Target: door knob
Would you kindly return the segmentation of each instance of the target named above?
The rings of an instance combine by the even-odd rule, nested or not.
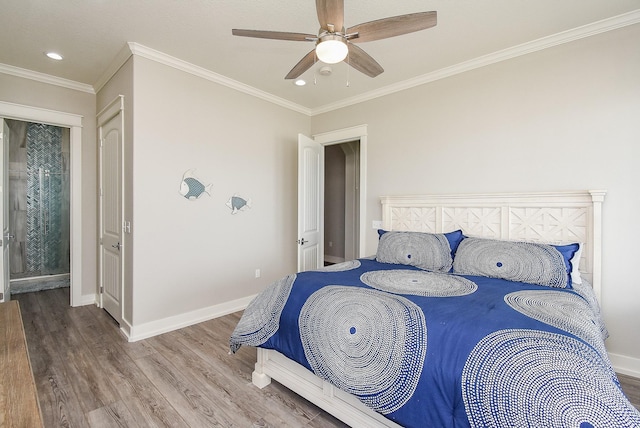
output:
[[[111,245],[112,247],[117,249],[120,250],[121,246],[119,241],[117,244]]]
[[[303,245],[308,242],[310,242],[304,239],[306,238],[301,238],[303,239],[299,239],[297,242],[298,244]]]

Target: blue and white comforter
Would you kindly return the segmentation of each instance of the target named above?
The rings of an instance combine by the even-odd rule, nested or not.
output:
[[[315,271],[290,275],[271,285],[249,305],[231,337],[232,351],[243,345],[274,349],[345,391],[354,394],[366,405],[401,425],[409,427],[640,427],[640,414],[629,402],[622,392],[604,347],[605,332],[591,288],[574,284],[574,289],[559,289],[483,277],[434,273],[407,266],[362,259]]]

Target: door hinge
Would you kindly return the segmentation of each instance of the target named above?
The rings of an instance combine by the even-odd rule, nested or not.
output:
[[[104,293],[104,287],[102,286],[100,286],[99,291],[100,294]]]
[[[0,301],[4,301],[4,293],[0,293]]]

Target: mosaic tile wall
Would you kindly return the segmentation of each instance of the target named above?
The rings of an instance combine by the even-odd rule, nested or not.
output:
[[[11,130],[9,165],[10,187],[10,231],[15,237],[10,246],[11,272],[12,279],[43,275],[69,273],[70,257],[69,188],[69,133],[67,129],[49,125],[16,121],[7,121]]]

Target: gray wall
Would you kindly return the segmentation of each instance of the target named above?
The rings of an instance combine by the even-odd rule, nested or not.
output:
[[[608,189],[604,205],[602,307],[611,336],[606,343],[615,363],[640,374],[640,341],[636,340],[640,323],[640,294],[636,278],[637,243],[640,239],[640,229],[635,226],[640,204],[638,195],[640,147],[640,25],[635,25],[523,56],[312,118],[312,134],[368,123],[367,225],[381,217],[379,195],[442,193],[503,192],[590,189]],[[374,230],[367,228],[367,250],[374,253],[377,240]]]
[[[146,331],[177,323],[176,318],[192,320],[218,305],[255,294],[276,279],[295,270],[296,250],[297,133],[309,134],[310,118],[306,116],[146,58],[133,56],[115,77],[98,95],[99,109],[123,92],[126,102],[125,123],[125,174],[131,177],[125,192],[125,219],[130,220],[132,229],[128,251],[125,297],[130,299],[125,314],[127,322]],[[206,195],[195,201],[188,201],[178,193],[183,174],[192,168],[204,184],[213,184],[212,197]],[[252,200],[252,208],[234,215],[225,204],[235,193]],[[255,278],[255,269],[261,269],[261,278]]]
[[[330,145],[325,147],[325,204],[324,219],[325,223],[324,244],[324,253],[331,261],[335,262],[344,261],[345,253],[345,183],[346,165],[345,154],[340,145]]]

